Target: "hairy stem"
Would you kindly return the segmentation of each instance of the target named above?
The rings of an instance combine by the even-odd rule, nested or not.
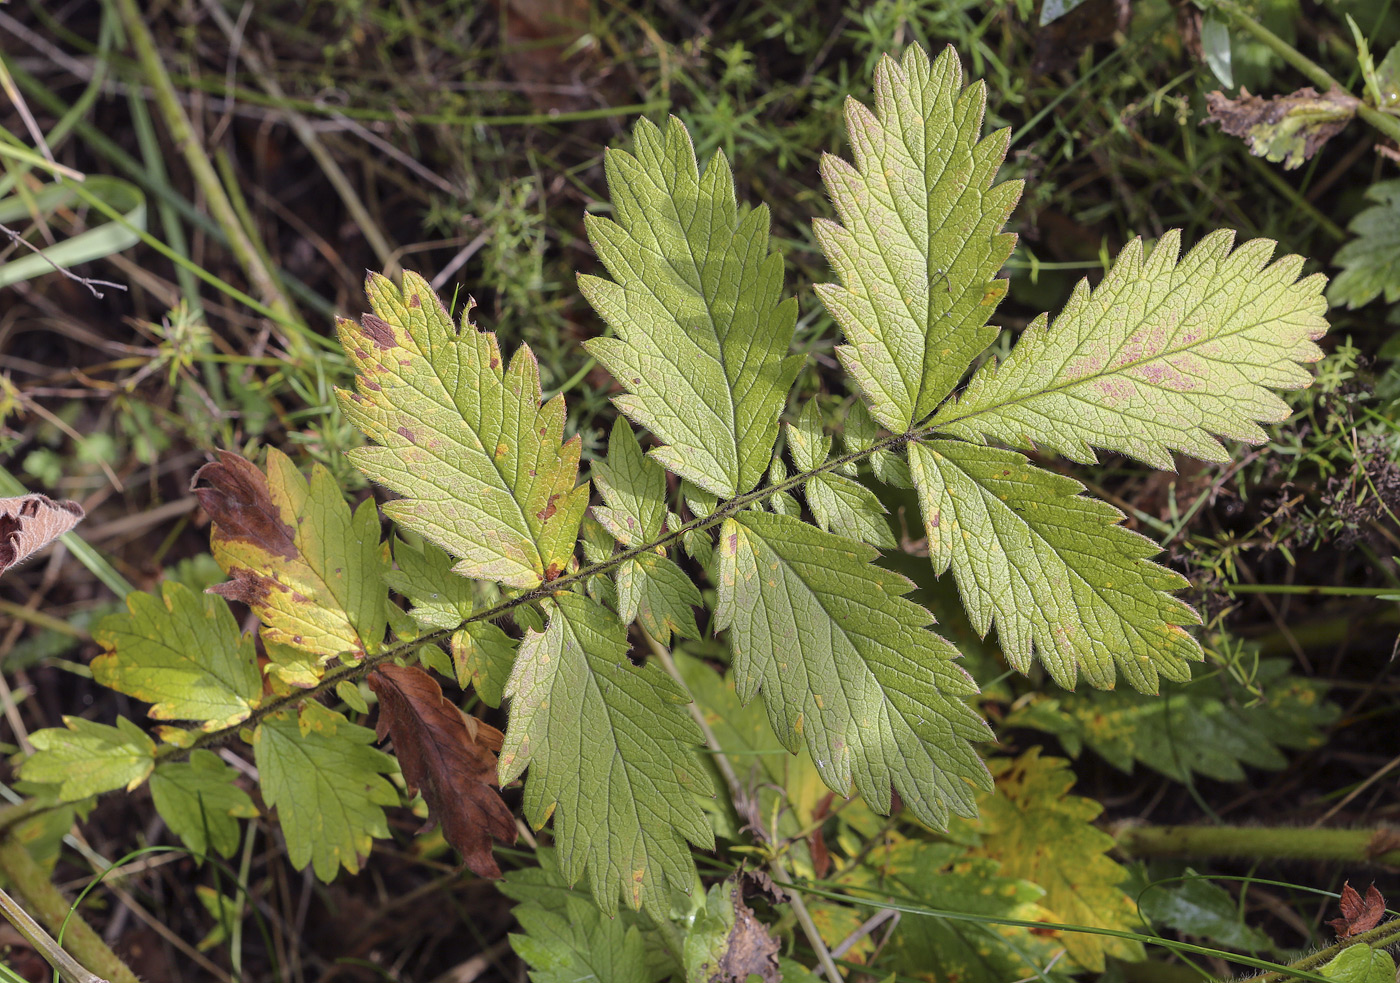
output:
[[[93,979],[93,973],[109,983],[138,983],[137,976],[106,944],[76,910],[70,915],[71,905],[21,843],[11,836],[4,836],[0,841],[0,870],[15,895],[53,934],[62,931],[64,944],[76,959],[79,971],[87,967],[86,975],[70,977],[86,981]],[[45,949],[41,949],[47,959],[50,955]]]
[[[1366,944],[1378,949],[1383,949],[1400,942],[1400,918],[1385,923],[1370,931],[1351,936],[1289,964],[1290,968],[1302,971],[1311,971],[1323,965],[1349,947],[1359,944]],[[1245,979],[1240,983],[1269,983],[1293,978],[1290,974],[1274,971],[1268,971]]]
[[[1235,826],[1122,826],[1113,831],[1120,849],[1132,855],[1142,857],[1239,857],[1252,859],[1317,860],[1361,864],[1400,864],[1400,831],[1387,827],[1368,829],[1330,829],[1279,827],[1270,828]]]

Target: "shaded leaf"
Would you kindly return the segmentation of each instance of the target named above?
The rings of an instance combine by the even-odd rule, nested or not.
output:
[[[1383,294],[1387,305],[1400,301],[1400,179],[1371,184],[1365,196],[1377,204],[1360,212],[1347,226],[1357,236],[1335,253],[1334,263],[1344,269],[1329,285],[1328,298],[1331,303],[1354,309],[1369,303]]]
[[[911,45],[899,63],[886,55],[875,70],[875,113],[853,99],[846,102],[846,120],[855,165],[824,153],[820,170],[841,223],[816,218],[812,227],[840,283],[818,285],[815,290],[849,342],[836,351],[868,402],[874,419],[897,434],[927,416],[952,390],[974,358],[994,340],[998,330],[986,323],[1006,290],[1006,281],[994,279],[1013,249],[1016,236],[1000,232],[1021,194],[1020,180],[991,186],[1009,144],[1007,128],[980,139],[986,98],[982,81],[963,89],[961,65],[950,46],[931,64],[922,47]]]
[[[1327,922],[1336,931],[1338,938],[1342,939],[1368,931],[1378,925],[1385,914],[1385,900],[1372,882],[1364,898],[1346,882],[1343,888],[1339,902],[1342,917]]]
[[[615,220],[586,215],[589,238],[612,279],[580,276],[580,290],[617,336],[590,339],[585,346],[628,391],[615,401],[621,411],[663,441],[650,455],[672,472],[725,499],[754,488],[768,466],[786,397],[804,360],[787,354],[793,337],[797,308],[795,299],[783,300],[782,256],[769,250],[769,211],[766,205],[744,210],[737,203],[728,160],[717,152],[702,175],[685,125],[672,116],[663,131],[644,118],[635,126],[633,154],[609,148],[605,161]]]
[[[592,467],[593,480],[607,505],[594,506],[593,514],[607,531],[625,547],[636,546],[655,540],[662,532],[666,516],[666,471],[660,465],[644,456],[637,438],[624,417],[618,417],[612,429],[606,461],[596,461]]]
[[[1176,781],[1189,782],[1193,772],[1223,782],[1245,781],[1244,765],[1277,770],[1289,762],[1279,748],[1301,749],[1319,746],[1324,740],[1320,729],[1337,719],[1339,708],[1323,699],[1324,685],[1289,673],[1286,660],[1261,660],[1253,674],[1257,698],[1222,673],[1211,674],[1186,684],[1165,686],[1159,696],[1125,690],[1035,695],[1005,718],[1006,726],[1030,726],[1056,735],[1067,752],[1076,758],[1085,744],[1116,767],[1131,774],[1136,760]]]
[[[634,909],[644,906],[658,918],[664,918],[672,887],[688,892],[694,877],[694,862],[685,841],[710,849],[714,841],[693,794],[711,794],[710,784],[695,755],[703,736],[683,708],[690,698],[654,664],[638,669],[627,659],[626,630],[612,613],[580,594],[558,593],[545,631],[527,632],[505,693],[511,700],[509,723],[498,769],[503,786],[530,768],[523,801],[525,816],[538,829],[552,816],[560,867],[569,883],[588,870],[596,902],[609,915],[616,912],[619,892]]]
[[[699,637],[700,633],[695,621],[693,608],[702,606],[703,601],[699,590],[690,579],[673,561],[654,553],[643,553],[622,563],[617,569],[617,586],[619,615],[624,623],[638,622],[649,634],[663,645],[669,645],[671,633],[692,638]]]
[[[694,919],[685,937],[683,953],[687,983],[747,983],[750,974],[756,975],[765,983],[776,983],[782,978],[779,969],[779,943],[743,900],[740,882],[733,877],[709,888],[703,909]]]
[[[968,439],[993,439],[1020,447],[1039,445],[1085,464],[1095,461],[1094,446],[1121,452],[1161,469],[1172,470],[1172,449],[1208,461],[1228,461],[1228,455],[1213,434],[1257,444],[1266,439],[1258,421],[1281,421],[1292,411],[1271,389],[1294,389],[1309,386],[1312,376],[1298,364],[1317,360],[1323,353],[1313,342],[1326,331],[1321,274],[1298,279],[1304,260],[1290,255],[1269,264],[1275,243],[1257,238],[1231,250],[1234,234],[1227,230],[1209,234],[1178,262],[1181,233],[1172,229],[1145,258],[1141,239],[1128,243],[1096,289],[1081,279],[1061,314],[1051,322],[1043,315],[1032,321],[1004,362],[987,361],[956,400],[945,404],[933,421],[942,431]]]
[[[389,830],[382,807],[399,804],[399,794],[384,776],[397,770],[393,758],[370,746],[375,732],[349,722],[345,717],[315,702],[307,702],[299,713],[287,710],[268,715],[255,729],[252,741],[263,799],[269,807],[275,807],[293,867],[301,869],[310,863],[321,882],[332,881],[342,866],[350,873],[357,873],[370,853],[373,838],[388,838]]]
[[[419,624],[429,628],[457,628],[473,613],[473,583],[453,571],[453,561],[447,553],[429,541],[417,545],[395,538],[393,556],[396,569],[384,571],[384,580],[391,589],[413,602],[410,613]]]
[[[337,320],[339,336],[358,373],[355,393],[338,392],[346,417],[378,445],[351,450],[351,459],[367,476],[404,496],[383,506],[385,515],[463,559],[453,569],[462,575],[528,589],[560,575],[569,564],[588,497],[587,485],[575,487],[580,445],[577,438],[563,441],[564,403],[560,396],[541,406],[539,367],[528,346],[522,346],[505,369],[495,335],[478,331],[469,323],[470,304],[463,313],[460,332],[426,281],[412,272],[404,274],[402,291],[381,275],[370,274],[365,287],[374,311],[356,322]]]
[[[1324,144],[1343,130],[1355,115],[1361,100],[1339,90],[1331,90],[1321,95],[1310,86],[1294,92],[1265,99],[1251,94],[1243,87],[1238,98],[1231,98],[1219,91],[1208,93],[1206,99],[1209,113],[1203,123],[1218,123],[1223,131],[1246,141],[1251,153],[1277,163],[1281,161],[1285,169],[1296,168],[1319,151]]]
[[[1184,880],[1147,883],[1141,883],[1139,890],[1134,891],[1142,915],[1160,927],[1169,927],[1229,947],[1250,952],[1266,951],[1272,948],[1272,943],[1266,934],[1244,923],[1238,902],[1228,891],[1187,867]]]
[[[979,800],[980,815],[976,823],[982,837],[978,852],[1001,861],[1001,874],[1028,880],[1046,889],[1042,903],[1061,922],[1128,931],[1140,928],[1135,904],[1120,887],[1129,873],[1105,854],[1116,845],[1113,837],[1091,825],[1103,809],[1095,800],[1068,794],[1075,780],[1064,759],[1041,758],[1036,747],[1017,758],[993,760],[990,765],[997,779],[996,792]],[[1072,931],[1061,938],[1072,959],[1087,970],[1102,971],[1106,954],[1133,961],[1145,958],[1140,942]]]
[[[1121,526],[1123,514],[1105,502],[1083,496],[1080,482],[1032,466],[1022,453],[954,441],[936,440],[909,444],[909,458],[924,517],[930,559],[940,575],[951,567],[972,626],[984,636],[994,622],[1007,660],[1022,673],[1029,670],[1034,653],[1061,686],[1072,689],[1080,675],[1099,688],[1113,688],[1116,668],[1139,691],[1156,692],[1159,675],[1179,682],[1190,678],[1189,662],[1202,659],[1199,643],[1180,626],[1199,622],[1192,609],[1166,592],[1186,587],[1185,579],[1149,560],[1160,548],[1150,540]]]
[[[65,715],[63,728],[45,728],[30,734],[30,741],[36,752],[21,763],[18,774],[26,781],[57,786],[58,797],[64,802],[73,802],[119,788],[132,791],[143,783],[154,767],[155,743],[128,718],[118,716],[116,727]]]
[[[984,723],[961,699],[976,691],[971,679],[951,661],[958,655],[948,642],[925,628],[932,615],[901,596],[913,587],[905,578],[871,564],[876,552],[861,544],[826,533],[790,517],[744,511],[724,521],[720,541],[721,563],[715,629],[730,631],[734,675],[740,699],[747,704],[761,689],[772,727],[791,751],[805,742],[826,785],[847,796],[852,783],[874,810],[889,812],[892,788],[925,824],[946,826],[950,813],[973,814],[973,788],[988,785],[985,768],[970,743],[991,737]]]
[[[499,627],[489,622],[479,621],[467,624],[451,638],[451,653],[458,684],[463,687],[470,684],[487,705],[493,707],[500,706],[517,652],[517,641],[509,636]]]
[[[225,857],[231,857],[238,848],[240,837],[238,818],[253,818],[259,814],[251,798],[234,783],[234,773],[214,752],[204,749],[195,749],[187,762],[167,762],[159,765],[149,779],[155,809],[171,830],[179,836],[200,860],[210,848]]]
[[[156,720],[196,720],[206,732],[244,721],[261,700],[263,684],[252,636],[241,633],[226,601],[210,594],[198,595],[180,583],[167,581],[161,585],[160,596],[134,591],[125,598],[127,612],[108,616],[98,625],[93,637],[105,650],[90,663],[94,679],[103,685],[153,705],[148,714]]]
[[[389,734],[410,794],[421,791],[431,819],[441,825],[447,841],[461,854],[466,865],[480,877],[499,878],[501,874],[491,852],[491,839],[511,845],[516,841],[515,818],[496,789],[496,756],[502,733],[464,713],[445,698],[438,683],[423,669],[383,664],[368,675],[367,682],[379,699],[380,713],[376,734],[381,741]]]
[[[231,452],[219,451],[216,462],[205,465],[194,475],[195,494],[215,523],[211,536],[212,554],[231,579],[209,590],[248,605],[263,623],[262,636],[266,641],[314,654],[321,665],[334,656],[357,659],[382,647],[386,625],[387,593],[381,578],[388,565],[388,547],[379,541],[379,517],[373,499],[367,499],[352,513],[330,471],[317,464],[308,483],[285,454],[269,447],[266,476],[249,461]]]

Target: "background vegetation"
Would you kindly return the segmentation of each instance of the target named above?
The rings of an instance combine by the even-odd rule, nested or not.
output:
[[[303,467],[324,463],[355,499],[371,493],[343,454],[357,439],[330,394],[351,375],[330,333],[331,316],[363,310],[363,270],[421,270],[446,296],[473,295],[479,325],[538,353],[546,393],[564,391],[587,464],[607,444],[611,381],[579,345],[603,329],[574,286],[574,271],[597,271],[581,216],[605,208],[602,147],[623,142],[636,115],[682,117],[704,157],[722,147],[744,198],[769,203],[800,307],[798,344],[817,355],[796,391],[842,403],[832,323],[808,289],[828,277],[808,216],[830,214],[816,171],[822,150],[843,151],[842,101],[867,97],[875,60],[910,43],[958,49],[969,76],[989,83],[988,125],[1015,131],[1003,176],[1027,179],[1000,322],[1008,341],[1039,312],[1058,309],[1079,277],[1096,278],[1127,240],[1183,227],[1188,244],[1222,225],[1276,240],[1332,276],[1377,200],[1366,192],[1395,174],[1395,142],[1359,119],[1298,168],[1287,171],[1205,120],[1221,44],[1194,5],[1091,1],[1043,28],[1034,4],[900,0],[844,6],[813,0],[702,4],[573,0],[420,4],[402,0],[225,5],[199,0],[137,8],[136,0],[59,4],[17,0],[0,8],[6,102],[0,105],[0,217],[15,239],[0,256],[0,480],[82,501],[89,554],[58,550],[0,583],[0,662],[8,751],[68,713],[108,722],[127,701],[91,681],[92,624],[119,604],[113,594],[173,577],[198,588],[220,579],[189,479],[214,448],[282,448]],[[1037,746],[1074,759],[1075,793],[1098,801],[1139,885],[1186,870],[1136,829],[1175,825],[1296,827],[1270,847],[1260,833],[1193,869],[1222,877],[1197,921],[1161,911],[1158,931],[1281,959],[1333,939],[1325,925],[1343,881],[1386,880],[1364,863],[1400,844],[1383,838],[1297,858],[1312,826],[1378,831],[1396,818],[1400,520],[1400,371],[1394,363],[1400,270],[1375,250],[1376,299],[1334,310],[1316,385],[1291,397],[1298,415],[1227,467],[1184,462],[1173,477],[1107,455],[1088,479],[1194,583],[1210,660],[1193,682],[1152,705],[1128,694],[1072,695],[1004,674],[995,645],[978,641],[922,558],[913,502],[894,489],[886,500],[907,555],[890,555],[967,654],[1008,755]],[[250,836],[234,867],[260,920],[232,925],[210,898],[211,873],[180,853],[149,854],[107,880],[84,901],[84,915],[147,978],[518,980],[524,968],[505,938],[516,924],[493,884],[456,871],[453,853],[402,812],[396,847],[377,849],[365,872],[324,887],[285,864],[275,835]],[[1314,82],[1279,52],[1294,49],[1362,96],[1355,26],[1378,62],[1400,38],[1400,4],[1260,0],[1211,8],[1228,31],[1233,83],[1269,96]],[[33,853],[64,887],[81,885],[139,842],[173,844],[145,794],[104,798],[79,826],[69,812],[27,832]],[[864,824],[787,786],[779,801],[808,819],[792,828],[797,868],[821,879],[821,850],[852,861],[916,825]],[[813,901],[827,945],[852,967],[879,960],[888,925],[861,930],[868,911]],[[1164,980],[1231,971],[1221,957],[1182,958],[1157,950],[1107,962],[1107,979]],[[808,941],[771,911],[791,957],[813,965]],[[746,852],[728,848],[707,865],[717,877],[740,865]],[[533,865],[530,851],[497,850],[503,867]],[[40,978],[21,947],[9,959],[20,974]],[[37,248],[87,282],[49,271]],[[48,176],[86,174],[56,195]],[[1283,45],[1270,45],[1245,22],[1270,28]],[[704,643],[689,655],[722,658]]]

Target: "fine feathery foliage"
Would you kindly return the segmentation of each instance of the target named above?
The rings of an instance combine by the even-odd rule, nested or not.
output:
[[[706,630],[733,650],[728,682],[740,704],[760,697],[767,724],[746,709],[744,741],[800,749],[826,787],[886,813],[898,799],[936,828],[985,807],[993,779],[976,748],[991,732],[966,701],[976,689],[904,579],[874,562],[893,541],[880,499],[862,476],[917,489],[935,573],[951,571],[977,631],[996,630],[1010,664],[1026,672],[1038,657],[1059,684],[1156,691],[1160,679],[1185,680],[1202,650],[1187,631],[1196,615],[1172,596],[1185,582],[1151,561],[1157,548],[1073,480],[1033,465],[1020,451],[1036,447],[1087,463],[1101,447],[1170,469],[1174,451],[1222,461],[1221,436],[1256,443],[1287,408],[1270,390],[1304,386],[1325,325],[1322,276],[1300,278],[1301,258],[1271,259],[1274,243],[1214,233],[1181,258],[1179,233],[1128,245],[1097,287],[1081,284],[1060,316],[1033,321],[1005,360],[975,364],[999,333],[990,319],[1007,286],[997,277],[1015,242],[1002,228],[1019,196],[1019,182],[994,183],[1009,137],[982,134],[984,87],[967,86],[951,49],[932,61],[917,45],[877,68],[874,109],[849,104],[853,164],[827,156],[821,168],[839,220],[816,225],[837,279],[817,291],[845,335],[838,353],[860,398],[846,413],[839,456],[817,401],[784,416],[804,357],[790,353],[798,302],[783,296],[783,258],[770,246],[767,208],[740,205],[723,153],[701,167],[682,123],[638,123],[631,152],[607,152],[613,217],[586,220],[607,277],[582,277],[580,288],[614,333],[587,345],[618,382],[621,419],[592,475],[601,497],[589,518],[590,481],[579,482],[580,439],[566,439],[563,396],[543,401],[538,363],[527,345],[505,359],[494,336],[453,318],[420,275],[368,278],[371,313],[336,325],[357,377],[340,404],[372,443],[351,453],[355,465],[398,496],[382,506],[399,533],[383,541],[373,498],[351,510],[325,468],[307,478],[274,449],[262,469],[230,452],[200,471],[195,490],[213,520],[213,554],[230,579],[203,599],[178,586],[133,598],[98,629],[97,679],[152,706],[160,746],[127,719],[112,727],[80,720],[36,733],[21,775],[71,803],[157,775],[156,806],[188,841],[223,853],[248,804],[210,756],[178,757],[234,735],[252,744],[264,804],[276,810],[292,861],[327,879],[359,868],[374,838],[387,836],[397,770],[476,871],[495,874],[488,837],[514,838],[498,790],[523,777],[523,814],[537,828],[552,820],[558,878],[587,887],[605,915],[622,900],[658,922],[698,883],[690,847],[708,848],[727,827],[685,685],[647,652]],[[1074,912],[1059,871],[1019,865],[996,844],[1035,833],[1015,810],[1038,801],[1075,833],[1074,861],[1094,875],[1102,924],[1124,924],[1116,877],[1057,764],[1023,758],[983,828],[982,853],[909,856],[909,893],[940,884],[972,906],[977,871],[1002,878],[989,913]],[[589,947],[645,948],[633,925],[557,906],[521,918],[582,956],[540,969],[547,980],[585,971]],[[908,935],[911,961],[926,944],[993,979],[1021,976],[1042,954],[1033,935],[987,958],[975,939],[951,947]],[[413,663],[435,670],[508,710],[503,736],[465,719]],[[354,713],[367,707],[362,679],[379,695],[380,738],[391,738],[399,759],[371,746],[376,733],[316,699],[334,692]],[[225,599],[250,607],[268,660],[260,680],[252,635],[241,635]],[[720,891],[707,918],[716,926],[740,927],[743,913]],[[1084,967],[1129,950],[1098,944],[1070,951]],[[702,622],[697,570],[709,576],[717,605]]]

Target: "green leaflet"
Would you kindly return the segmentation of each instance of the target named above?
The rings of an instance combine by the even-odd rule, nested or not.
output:
[[[235,773],[211,751],[197,748],[192,753],[188,762],[169,762],[159,765],[151,776],[150,787],[156,809],[168,826],[201,858],[211,848],[224,857],[231,857],[239,846],[239,825],[235,818],[252,818],[259,814],[250,797],[233,783]]]
[[[804,492],[817,524],[824,530],[882,548],[892,549],[896,544],[885,517],[886,509],[874,492],[852,478],[841,474],[824,472],[816,475],[805,484]],[[811,471],[825,463],[831,450],[831,438],[825,434],[816,401],[812,399],[804,408],[796,424],[787,428],[787,443],[795,465],[801,471]]]
[[[650,453],[669,470],[726,499],[754,488],[768,466],[786,397],[804,360],[787,354],[796,325],[796,299],[783,300],[782,256],[769,250],[769,210],[765,204],[749,210],[739,208],[727,159],[717,152],[701,176],[691,140],[683,124],[672,116],[664,132],[643,118],[634,129],[634,155],[610,148],[604,158],[616,221],[592,215],[585,217],[590,239],[613,280],[581,275],[579,289],[614,331],[616,338],[592,338],[585,346],[629,392],[615,400],[619,408],[665,443]]]
[[[607,505],[594,506],[593,514],[606,530],[625,547],[638,546],[655,540],[662,532],[666,517],[666,472],[660,465],[646,458],[634,433],[625,418],[617,417],[611,433],[606,461],[595,462],[592,467],[593,480]]]
[[[132,791],[143,783],[154,767],[155,744],[139,727],[127,718],[119,716],[115,727],[65,715],[63,728],[46,728],[29,735],[36,752],[20,764],[19,775],[26,781],[58,786],[57,793],[60,801],[73,802],[119,788]]]
[[[1261,660],[1253,676],[1259,698],[1218,671],[1183,685],[1165,686],[1160,695],[1149,696],[1131,691],[1090,691],[1034,696],[1006,717],[1006,726],[1030,726],[1056,735],[1067,752],[1076,758],[1085,744],[1113,765],[1131,774],[1136,760],[1178,782],[1189,782],[1193,772],[1226,783],[1246,780],[1245,766],[1273,769],[1285,768],[1288,760],[1279,748],[1306,749],[1322,744],[1321,729],[1334,722],[1341,710],[1324,699],[1324,685],[1289,673],[1287,659]]]
[[[872,564],[876,551],[789,517],[743,511],[723,523],[720,540],[721,561],[715,630],[730,629],[734,675],[740,699],[746,703],[761,689],[773,729],[790,750],[804,741],[828,787],[847,796],[852,783],[874,810],[889,812],[892,787],[923,823],[946,828],[950,813],[974,815],[974,789],[989,786],[987,771],[969,742],[990,739],[990,729],[960,698],[977,691],[969,676],[951,661],[958,655],[950,644],[924,627],[932,620],[928,612],[902,597],[913,585],[901,576]]]
[[[480,621],[470,623],[451,637],[452,660],[458,684],[463,687],[472,685],[487,705],[494,707],[500,706],[516,655],[517,642],[496,625],[489,622]]]
[[[1375,183],[1366,190],[1366,197],[1378,204],[1359,213],[1347,226],[1357,237],[1342,246],[1333,259],[1343,270],[1331,283],[1327,292],[1328,300],[1335,305],[1345,305],[1352,309],[1365,305],[1383,294],[1388,305],[1400,301],[1400,179]]]
[[[1072,689],[1080,673],[1095,687],[1112,688],[1117,667],[1134,688],[1155,693],[1159,676],[1180,682],[1190,678],[1189,662],[1202,659],[1199,643],[1180,626],[1199,621],[1187,605],[1164,592],[1187,586],[1183,578],[1149,561],[1160,547],[1120,525],[1122,513],[1106,503],[1079,495],[1083,487],[1076,481],[1034,467],[1018,452],[940,440],[909,444],[910,463],[924,516],[931,561],[940,575],[951,566],[971,623],[983,635],[995,620],[1003,653],[1014,668],[1026,673],[1034,651],[1059,685]]]
[[[385,571],[383,579],[392,590],[410,599],[413,605],[409,612],[419,624],[429,628],[455,628],[463,623],[473,612],[472,582],[452,572],[453,563],[449,555],[429,541],[417,545],[395,538],[392,556],[397,569]]]
[[[1318,969],[1319,974],[1342,983],[1393,983],[1396,973],[1395,963],[1388,953],[1365,944],[1359,943],[1348,947],[1326,964]]]
[[[702,605],[702,598],[699,590],[685,573],[672,561],[655,553],[646,552],[624,562],[617,569],[618,612],[624,624],[636,621],[655,639],[663,645],[669,645],[672,633],[694,639],[700,635],[692,608]]]
[[[647,917],[625,910],[610,916],[603,913],[585,891],[573,890],[559,868],[555,850],[543,847],[535,852],[540,866],[508,871],[499,885],[502,893],[518,902],[512,911],[524,932],[510,934],[511,947],[530,966],[532,983],[578,983],[592,979],[604,983],[651,983],[671,976],[679,967],[667,951],[660,933]]]
[[[1188,933],[1201,939],[1246,952],[1272,952],[1275,947],[1267,934],[1245,923],[1245,915],[1237,898],[1208,878],[1187,867],[1182,877],[1166,876],[1156,880],[1142,865],[1136,865],[1129,871],[1133,880],[1125,887],[1129,896],[1135,898],[1143,917],[1153,923],[1158,933],[1163,926]],[[1168,862],[1153,863],[1153,868],[1168,868]]]
[[[597,904],[609,915],[616,913],[619,891],[635,909],[644,906],[657,918],[665,918],[672,886],[688,892],[694,879],[694,863],[685,841],[710,849],[714,839],[693,795],[713,792],[693,749],[703,741],[699,730],[683,708],[690,698],[654,664],[638,669],[627,658],[626,630],[611,612],[581,594],[559,593],[546,629],[527,633],[505,693],[511,700],[509,722],[498,766],[502,788],[530,767],[523,803],[526,816],[538,829],[552,814],[560,867],[571,884],[587,869]]]
[[[1022,447],[1036,444],[1085,464],[1095,461],[1094,446],[1125,453],[1160,469],[1172,470],[1172,449],[1209,461],[1226,462],[1229,456],[1212,434],[1259,444],[1266,438],[1257,421],[1283,421],[1291,411],[1270,389],[1306,388],[1312,376],[1297,364],[1319,360],[1322,351],[1313,343],[1327,329],[1322,275],[1297,279],[1305,260],[1290,255],[1269,264],[1276,243],[1256,238],[1231,251],[1234,234],[1226,229],[1206,236],[1179,263],[1180,231],[1167,231],[1145,259],[1141,239],[1128,243],[1096,289],[1082,279],[1062,312],[1051,323],[1044,314],[1030,324],[1005,362],[988,361],[975,373],[963,394],[940,410],[933,423],[946,433],[972,440],[992,439]]]
[[[212,594],[197,594],[181,584],[166,580],[159,596],[137,591],[126,596],[127,613],[112,614],[99,624],[93,636],[105,651],[90,663],[95,681],[153,705],[148,714],[156,720],[197,720],[205,731],[230,726],[248,717],[261,700],[262,676],[258,669],[252,636],[242,634],[225,600]]]
[[[329,883],[342,867],[356,874],[372,848],[372,838],[388,838],[389,831],[382,807],[398,805],[399,794],[384,776],[398,770],[393,758],[370,746],[375,739],[373,730],[349,723],[345,717],[313,701],[303,705],[300,715],[287,710],[267,716],[256,729],[252,741],[263,799],[269,807],[276,807],[292,865],[300,870],[310,862],[318,879]]]
[[[1129,873],[1105,854],[1114,847],[1115,839],[1092,824],[1103,808],[1092,799],[1067,794],[1076,779],[1063,759],[1039,757],[1039,748],[1033,748],[1016,759],[997,759],[989,764],[997,779],[996,793],[979,799],[980,815],[974,824],[981,834],[979,852],[1000,861],[1002,875],[1030,880],[1046,890],[1041,904],[1052,912],[1055,921],[1127,931],[1141,928],[1134,903],[1121,888]],[[1105,954],[1136,961],[1145,957],[1140,943],[1113,937],[1069,932],[1061,937],[1072,959],[1088,970],[1102,971]]]
[[[366,475],[405,497],[385,504],[384,514],[463,559],[454,569],[464,575],[528,589],[560,575],[570,561],[588,496],[587,485],[575,487],[580,445],[577,438],[562,444],[565,405],[559,396],[542,406],[538,365],[528,346],[522,346],[505,369],[494,334],[475,331],[465,310],[460,333],[425,280],[406,272],[402,292],[384,277],[371,273],[366,286],[373,310],[358,324],[341,318],[337,323],[341,341],[358,371],[356,393],[337,392],[348,419],[379,445],[351,450],[351,459]]]
[[[885,56],[875,71],[875,112],[849,99],[846,114],[855,166],[826,153],[822,159],[822,176],[842,224],[816,218],[813,229],[841,283],[816,286],[818,295],[849,341],[836,351],[869,402],[874,418],[894,433],[903,433],[934,410],[951,391],[975,357],[995,339],[998,330],[986,322],[1006,291],[1006,281],[994,279],[1014,247],[1016,236],[1000,232],[1021,194],[1020,180],[990,186],[1007,150],[1009,129],[979,140],[985,105],[985,84],[979,81],[963,91],[961,66],[951,46],[931,64],[922,47],[911,45],[899,63]]]

